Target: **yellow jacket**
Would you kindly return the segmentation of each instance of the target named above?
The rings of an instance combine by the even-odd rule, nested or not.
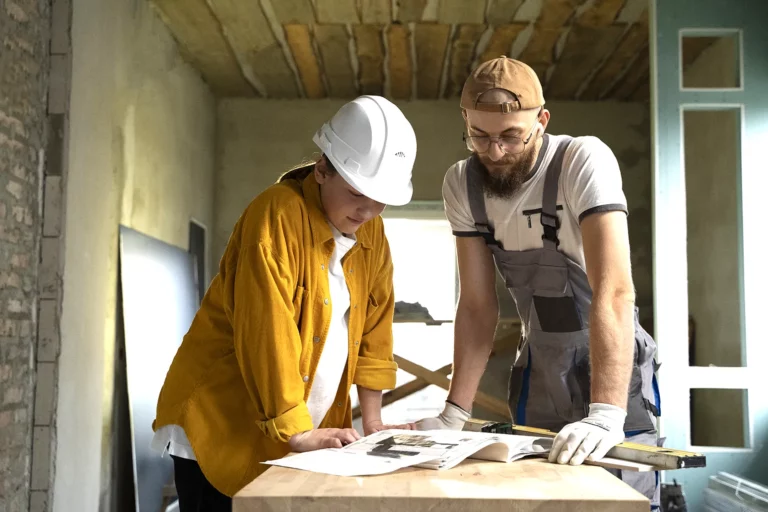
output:
[[[313,427],[306,403],[332,315],[327,270],[334,245],[333,236],[320,202],[319,186],[312,174],[303,180],[289,179],[270,187],[252,201],[236,224],[217,273],[171,365],[159,397],[153,429],[173,424],[183,427],[205,476],[220,492],[232,496],[269,467],[259,463],[287,455],[289,437]],[[381,218],[377,217],[359,228],[356,243],[342,262],[350,295],[349,356],[336,398],[320,427],[351,427],[350,387],[353,383],[374,390],[393,389],[397,367],[392,356],[392,323],[394,311],[391,257]]]

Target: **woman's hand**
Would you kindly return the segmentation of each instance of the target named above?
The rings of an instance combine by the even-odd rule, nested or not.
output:
[[[325,428],[306,431],[292,436],[289,441],[289,445],[292,451],[297,452],[303,452],[326,448],[340,448],[344,445],[349,444],[361,438],[360,435],[352,428],[339,429],[335,428]]]
[[[393,429],[408,430],[412,430],[412,424],[390,425],[383,424],[382,420],[378,419],[379,420],[373,420],[368,422],[363,425],[364,435],[368,435],[384,430]]]

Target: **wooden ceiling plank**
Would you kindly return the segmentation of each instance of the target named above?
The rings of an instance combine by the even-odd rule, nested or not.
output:
[[[384,78],[383,74],[384,60],[384,52],[382,34],[382,27],[375,25],[365,24],[363,25],[355,25],[353,30],[355,39],[359,66],[359,81],[362,94],[384,95]]]
[[[576,20],[576,24],[587,27],[606,27],[613,24],[625,3],[625,0],[595,0],[585,11],[581,12],[579,16]]]
[[[315,22],[315,18],[314,11],[311,0],[272,0],[271,4],[277,18],[281,24],[310,24]]]
[[[392,22],[392,14],[391,12],[392,4],[391,0],[362,0],[362,22],[365,24],[386,24]]]
[[[564,29],[562,28],[540,28],[535,28],[527,45],[519,57],[520,60],[531,66],[544,64],[549,65],[554,61],[554,52],[555,46]]]
[[[543,0],[543,3],[540,15],[536,22],[537,27],[553,29],[563,27],[571,18],[574,14],[577,7],[582,4],[585,0]]]
[[[479,38],[486,28],[484,25],[474,24],[463,24],[458,27],[453,41],[451,44],[451,53],[449,62],[448,83],[443,97],[448,98],[459,96],[463,87],[464,83],[469,75],[477,44]]]
[[[355,24],[360,23],[356,0],[316,0],[317,22],[323,24]]]
[[[223,27],[226,37],[242,65],[246,76],[252,75],[263,84],[269,97],[294,98],[299,96],[294,74],[287,62],[282,48],[273,33],[270,25],[259,4],[254,2],[242,2],[238,0],[207,0],[212,11]]]
[[[438,22],[442,24],[448,24],[471,23],[481,24],[485,22],[485,12],[486,2],[477,0],[440,0],[438,11]]]
[[[407,26],[399,24],[392,24],[387,31],[388,61],[388,65],[390,89],[390,95],[395,99],[411,99],[412,91],[412,68],[410,38],[410,32]]]
[[[257,92],[247,81],[231,47],[221,32],[221,27],[204,0],[192,0],[182,3],[171,0],[154,0],[154,5],[160,16],[178,43],[182,54],[201,74],[204,80],[215,94],[225,96],[253,96]]]
[[[422,20],[427,3],[427,0],[398,0],[397,21],[404,22],[420,22]]]
[[[308,25],[300,24],[287,24],[283,26],[286,38],[298,70],[301,81],[307,98],[313,99],[317,99],[326,97],[325,87],[323,83],[319,64],[313,48],[312,40],[312,36]]]
[[[414,34],[416,50],[417,90],[417,99],[436,99],[439,95],[440,85],[451,26],[444,24],[424,24],[416,25]]]
[[[594,101],[600,99],[601,95],[612,84],[640,50],[648,44],[648,25],[643,23],[635,23],[629,27],[611,55],[590,82],[584,92],[579,96],[580,100]]]
[[[478,59],[479,63],[505,55],[510,56],[510,51],[514,42],[520,34],[528,25],[520,22],[502,25],[496,27],[485,49]]]
[[[328,96],[334,98],[352,98],[357,96],[357,92],[349,52],[349,35],[344,25],[334,24],[317,24],[315,28],[315,37],[321,52],[322,60],[329,89]]]
[[[490,7],[487,13],[486,18],[487,23],[494,26],[499,25],[512,23],[514,21],[514,17],[517,11],[522,4],[524,0],[491,0]]]
[[[583,83],[606,56],[616,45],[625,30],[623,26],[615,25],[600,28],[586,27],[575,25],[571,29],[562,54],[559,59],[547,86],[546,97],[553,99],[573,100]]]
[[[618,83],[614,85],[605,97],[606,99],[627,100],[643,80],[643,76],[649,72],[649,52],[648,47],[644,47],[627,72]]]

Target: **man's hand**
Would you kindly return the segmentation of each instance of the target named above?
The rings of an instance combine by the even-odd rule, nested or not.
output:
[[[296,434],[291,437],[288,444],[293,452],[303,452],[316,450],[326,448],[340,448],[344,445],[349,444],[361,438],[360,435],[352,428],[339,429],[335,428],[325,428],[321,429],[315,429]]]
[[[623,428],[627,412],[623,409],[609,404],[593,403],[590,407],[589,415],[580,421],[565,426],[555,437],[548,461],[562,464],[581,465],[585,460],[596,461],[604,457],[611,448],[625,440]]]
[[[413,429],[418,430],[462,430],[466,421],[470,418],[470,413],[450,402],[446,401],[444,410],[436,417],[423,419],[413,424]]]
[[[368,435],[384,430],[394,429],[407,430],[412,430],[412,424],[390,425],[384,424],[380,419],[368,422],[363,425],[364,435],[368,436]]]

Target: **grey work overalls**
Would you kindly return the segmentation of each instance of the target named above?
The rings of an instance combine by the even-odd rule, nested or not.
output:
[[[475,155],[467,161],[468,200],[477,231],[483,236],[492,253],[497,268],[515,301],[522,324],[522,336],[509,382],[509,407],[515,423],[558,431],[568,423],[579,421],[588,415],[590,397],[589,316],[592,294],[585,270],[558,249],[560,220],[557,216],[558,183],[565,151],[572,138],[563,136],[546,171],[540,219],[543,230],[543,248],[521,251],[506,251],[496,239],[487,216],[479,161]],[[658,390],[655,379],[655,342],[639,324],[637,308],[635,308],[635,353],[624,429],[630,441],[656,446],[657,441],[653,417],[658,415]],[[656,475],[649,473],[616,474],[652,500],[652,506],[658,503]],[[545,135],[541,151],[543,155],[552,139]]]

